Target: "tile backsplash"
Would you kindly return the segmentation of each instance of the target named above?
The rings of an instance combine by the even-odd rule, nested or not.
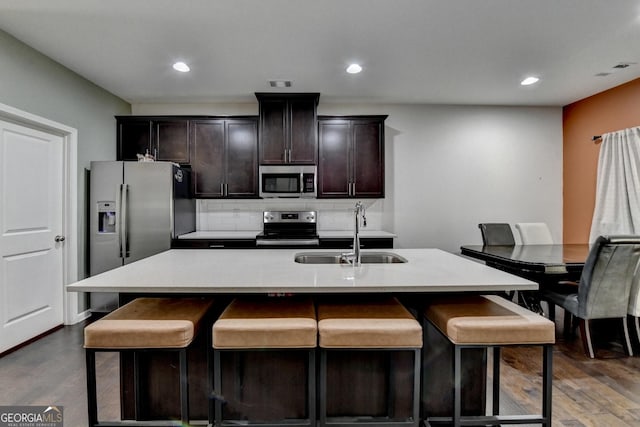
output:
[[[225,200],[197,199],[197,231],[227,231],[262,230],[263,211],[268,210],[312,210],[318,212],[318,230],[352,230],[354,225],[353,212],[357,200],[353,199],[345,200],[318,200],[292,199],[288,200],[276,199],[246,200]],[[371,230],[382,230],[384,199],[362,200],[366,210],[367,228]]]

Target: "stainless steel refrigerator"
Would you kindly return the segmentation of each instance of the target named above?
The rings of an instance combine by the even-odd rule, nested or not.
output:
[[[161,252],[170,248],[172,239],[183,233],[195,231],[195,199],[191,198],[189,170],[168,162],[91,161],[90,180],[89,215],[89,272],[92,276]],[[109,311],[117,307],[118,294],[94,293],[89,296],[91,310],[100,312]]]

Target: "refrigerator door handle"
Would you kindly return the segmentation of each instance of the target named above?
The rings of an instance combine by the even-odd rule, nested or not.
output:
[[[123,259],[123,240],[122,235],[123,231],[122,214],[122,202],[123,184],[120,184],[117,189],[116,202],[116,229],[118,244],[118,257]]]
[[[122,236],[122,240],[125,252],[124,257],[126,258],[130,257],[130,252],[128,230],[128,196],[129,184],[122,184],[122,219],[121,224]]]

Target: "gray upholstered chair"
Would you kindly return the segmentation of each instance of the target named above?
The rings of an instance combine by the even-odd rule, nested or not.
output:
[[[637,264],[634,276],[631,289],[629,300],[628,310],[629,320],[631,320],[636,341],[640,343],[640,263]]]
[[[516,223],[515,227],[519,234],[523,244],[554,244],[550,231],[546,223],[540,222],[535,223]]]
[[[555,289],[541,291],[541,298],[549,303],[549,316],[553,321],[555,317],[555,305],[559,305],[578,319],[585,353],[591,358],[595,357],[590,330],[590,321],[598,319],[621,319],[623,328],[625,350],[629,355],[633,354],[630,342],[626,319],[632,282],[640,254],[640,236],[600,236],[593,245],[588,256],[579,282],[574,291],[569,288],[566,293]]]
[[[483,241],[483,245],[488,246],[496,245],[513,246],[515,245],[515,240],[510,225],[506,223],[480,223],[478,225],[481,231]]]

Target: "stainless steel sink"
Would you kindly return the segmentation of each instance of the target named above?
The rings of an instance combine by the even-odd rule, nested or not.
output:
[[[303,252],[295,254],[295,263],[312,264],[349,264],[349,262],[343,258],[342,253],[338,252]],[[407,261],[404,257],[390,252],[361,252],[361,264],[400,263],[406,263]]]

